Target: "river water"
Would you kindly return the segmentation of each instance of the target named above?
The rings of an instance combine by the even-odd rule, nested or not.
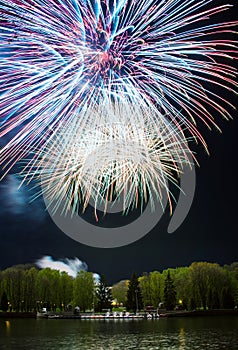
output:
[[[220,315],[219,317],[175,318],[151,320],[84,320],[30,319],[18,319],[6,320],[0,319],[0,349],[15,350],[36,350],[40,349],[59,350],[85,350],[98,349],[96,350],[115,349],[142,349],[191,350],[214,350],[218,349],[233,350],[238,350],[238,318],[235,316],[226,317]]]

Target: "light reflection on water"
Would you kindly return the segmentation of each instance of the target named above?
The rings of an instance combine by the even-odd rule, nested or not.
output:
[[[174,319],[144,320],[131,321],[119,320],[114,321],[112,320],[105,321],[99,320],[29,320],[0,320],[0,349],[13,350],[36,350],[40,349],[61,350],[90,350],[92,349],[103,350],[107,349],[112,350],[120,349],[161,350],[218,350],[222,349],[227,350],[238,350],[238,317],[234,317],[178,318]]]
[[[181,327],[179,333],[179,350],[184,350],[185,348],[185,332],[183,327]]]

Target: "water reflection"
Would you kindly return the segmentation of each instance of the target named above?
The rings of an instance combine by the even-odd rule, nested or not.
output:
[[[238,350],[238,319],[235,317],[219,317],[217,318],[205,318],[163,319],[147,321],[142,320],[140,321],[116,322],[112,320],[105,322],[101,320],[94,321],[72,320],[14,320],[2,322],[0,329],[0,350],[40,350],[44,349],[59,350],[89,350],[93,349],[102,350],[116,350],[120,349],[133,350],[203,350],[207,349],[212,350]]]
[[[179,337],[179,350],[183,350],[187,349],[185,347],[185,332],[183,327],[180,328]]]
[[[10,336],[11,325],[10,321],[6,320],[5,322],[6,328],[6,335],[9,336]]]

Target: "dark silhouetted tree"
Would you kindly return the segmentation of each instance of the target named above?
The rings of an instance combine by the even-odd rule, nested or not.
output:
[[[4,291],[1,297],[1,310],[5,312],[8,310],[8,300],[6,292]]]
[[[135,273],[133,273],[131,278],[129,284],[127,292],[127,299],[126,304],[127,310],[132,310],[135,312],[138,310],[142,309],[143,307],[142,297],[138,279]]]
[[[169,270],[165,279],[164,296],[164,304],[167,310],[172,310],[175,308],[176,304],[176,292],[174,284],[169,272]]]

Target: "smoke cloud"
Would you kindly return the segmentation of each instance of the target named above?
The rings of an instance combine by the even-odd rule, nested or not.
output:
[[[83,270],[84,271],[88,271],[88,266],[87,264],[76,257],[73,259],[66,258],[61,260],[55,260],[50,256],[45,256],[40,259],[36,261],[36,265],[41,268],[49,268],[53,269],[58,270],[61,272],[66,272],[71,276],[74,278],[76,277],[78,272]],[[93,273],[96,284],[99,281],[100,277],[97,273]]]
[[[38,198],[32,201],[32,197],[34,194],[34,190],[30,190],[30,188],[25,184],[21,184],[21,179],[17,175],[13,174],[8,174],[5,178],[0,184],[0,206],[1,210],[0,213],[0,217],[4,217],[13,215],[20,219],[24,220],[26,219],[31,222],[43,222],[47,216],[44,203],[42,198]]]

